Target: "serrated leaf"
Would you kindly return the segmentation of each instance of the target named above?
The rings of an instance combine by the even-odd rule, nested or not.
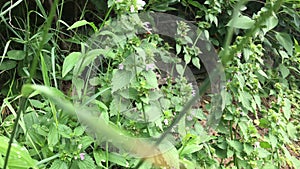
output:
[[[54,161],[51,166],[50,169],[68,169],[69,168],[67,164],[63,161],[59,159],[58,159]]]
[[[86,154],[84,154],[84,158],[83,160],[79,159],[77,159],[77,162],[79,169],[95,169],[96,167],[94,160],[88,155]]]
[[[129,84],[130,84],[131,79],[134,77],[132,72],[123,70],[118,70],[113,74],[112,83],[112,92],[114,92],[118,90],[123,88]]]
[[[146,80],[147,86],[147,87],[152,88],[158,88],[158,83],[156,75],[154,71],[145,71],[142,73]]]
[[[19,50],[11,50],[7,52],[8,58],[14,60],[23,60],[24,59],[26,55],[25,51]]]
[[[242,152],[243,148],[243,147],[242,143],[236,140],[232,140],[228,141],[228,143],[234,150],[238,152]]]
[[[75,128],[74,131],[74,135],[76,136],[80,136],[84,133],[85,129],[84,127],[80,126],[79,126]]]
[[[82,54],[79,52],[73,52],[69,54],[65,59],[63,63],[62,72],[62,77],[64,77],[68,74],[67,73],[71,71],[74,66],[75,66],[78,61],[79,57]]]
[[[59,124],[58,127],[59,134],[66,138],[71,138],[72,129],[69,127],[63,124]]]

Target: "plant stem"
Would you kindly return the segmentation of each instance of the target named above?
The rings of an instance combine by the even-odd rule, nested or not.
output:
[[[3,169],[7,169],[6,168],[8,165],[8,161],[10,153],[11,148],[14,138],[15,134],[17,130],[18,124],[18,122],[20,118],[22,113],[25,109],[26,103],[27,103],[27,99],[25,97],[21,97],[20,100],[20,106],[17,112],[17,114],[13,129],[12,133],[10,137],[9,144],[8,142],[8,147],[6,153]]]
[[[59,157],[60,156],[59,152],[58,154],[56,154],[48,158],[42,160],[37,163],[37,166],[41,165],[55,159]]]

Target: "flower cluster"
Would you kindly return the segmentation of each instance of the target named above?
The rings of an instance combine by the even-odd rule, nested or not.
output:
[[[116,8],[117,10],[121,10],[121,11],[123,10],[128,11],[132,13],[138,12],[139,10],[143,10],[143,8],[146,4],[145,1],[141,0],[115,0],[115,3],[117,7]]]

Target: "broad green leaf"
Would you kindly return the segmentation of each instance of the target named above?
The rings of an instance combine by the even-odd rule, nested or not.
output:
[[[289,99],[288,98],[284,98],[284,106],[282,107],[283,113],[286,119],[289,120],[291,115],[291,103]]]
[[[2,62],[0,62],[0,71],[4,71],[12,69],[16,67],[17,63],[16,61],[10,60],[5,60]]]
[[[118,90],[123,88],[129,84],[130,84],[131,79],[134,77],[133,73],[129,71],[122,70],[118,70],[113,74],[112,83],[112,92],[114,92]]]
[[[203,6],[197,1],[192,0],[188,0],[188,2],[189,4],[202,10],[203,8]]]
[[[26,55],[25,51],[19,50],[11,50],[7,52],[8,58],[14,60],[23,60],[24,59]]]
[[[289,69],[285,66],[281,64],[279,67],[282,77],[283,78],[285,79],[290,73]]]
[[[250,105],[250,100],[252,100],[252,97],[248,92],[244,91],[240,91],[239,94],[239,100],[242,104],[247,110],[251,110],[252,108]]]
[[[295,126],[290,122],[289,122],[286,127],[287,128],[287,132],[289,136],[291,139],[296,140],[297,138],[297,130],[296,126]]]
[[[278,41],[280,45],[282,45],[289,55],[292,56],[293,52],[293,43],[291,38],[289,34],[280,32],[276,32],[276,35],[275,36]]]
[[[190,160],[183,158],[184,159],[180,159],[180,163],[184,165],[182,166],[186,166],[184,167],[188,169],[193,169],[197,167],[195,166],[196,164]]]
[[[239,16],[236,18],[231,19],[227,25],[225,26],[229,26],[240,29],[250,29],[254,24],[254,20],[253,20],[247,16],[242,15],[240,16]]]
[[[74,23],[68,28],[66,29],[69,30],[80,27],[85,25],[89,25],[90,23],[88,21],[84,20],[79,20],[81,21],[77,21]]]
[[[186,146],[179,149],[179,152],[181,152],[180,155],[183,156],[187,154],[191,154],[200,150],[203,148],[203,145],[191,144],[187,144]]]
[[[258,73],[262,76],[268,79],[269,78],[267,74],[262,70],[258,70]]]
[[[116,153],[112,152],[109,153],[108,160],[104,151],[97,150],[93,152],[94,156],[94,157],[96,161],[97,166],[98,165],[103,161],[109,160],[109,161],[119,165],[123,167],[127,167],[127,168],[129,167],[129,163],[127,162],[126,157]]]
[[[49,146],[51,147],[57,144],[59,140],[58,130],[55,124],[52,124],[50,127],[47,139],[48,143]]]
[[[296,168],[300,168],[300,160],[298,159],[294,156],[292,156],[290,160],[292,161],[294,167]]]
[[[252,153],[254,149],[253,146],[248,143],[244,143],[243,149],[244,151],[247,155],[251,155],[251,153]]]
[[[104,54],[108,52],[109,51],[107,51],[103,49],[95,49],[88,51],[88,52],[78,59],[78,64],[75,64],[74,70],[73,71],[74,75],[78,75],[77,76],[81,75],[81,74],[87,67],[88,66],[94,63],[93,62],[94,60],[102,54]]]
[[[59,134],[66,138],[71,138],[72,130],[71,128],[63,124],[59,124],[58,126],[58,130]]]
[[[184,58],[185,64],[189,64],[191,60],[191,55],[187,53],[185,55],[184,53]]]
[[[182,65],[180,64],[176,64],[176,69],[180,76],[181,74],[181,77],[184,73],[184,69]]]
[[[238,125],[240,128],[241,132],[243,135],[246,140],[248,137],[248,133],[247,135],[248,131],[247,133],[248,129],[248,126],[246,122],[241,121],[241,122],[238,123]]]
[[[198,57],[193,57],[192,61],[193,65],[197,67],[199,70],[201,68],[200,61]]]
[[[94,161],[89,155],[85,154],[83,155],[84,159],[83,160],[79,158],[78,157],[77,162],[79,169],[96,169],[96,166]]]
[[[154,71],[143,71],[142,73],[146,80],[147,86],[149,88],[158,88],[158,83],[156,75]]]
[[[50,169],[69,169],[68,165],[63,161],[59,159],[58,159],[54,161],[51,166]]]
[[[73,52],[71,53],[65,58],[62,69],[62,77],[64,77],[68,74],[67,73],[71,71],[72,69],[78,62],[79,56],[82,54],[79,52]]]
[[[169,142],[167,143],[163,143],[159,145],[159,148],[163,154],[161,154],[157,157],[160,157],[160,160],[158,161],[165,161],[162,163],[165,163],[167,168],[171,168],[178,169],[180,168],[178,151],[177,150],[174,145]]]
[[[271,153],[265,149],[263,148],[258,147],[257,150],[258,148],[257,152],[258,150],[258,157],[261,158],[265,158],[269,156],[270,154],[271,156]]]
[[[29,99],[30,104],[34,107],[40,109],[44,107],[45,106],[41,101],[32,99]]]
[[[23,147],[16,143],[13,143],[11,149],[9,158],[8,163],[8,167],[11,169],[25,169],[32,168],[37,169],[36,165],[37,163],[36,161],[32,159],[29,153],[25,147]],[[0,156],[5,156],[8,146],[9,139],[3,136],[0,136]]]
[[[242,152],[243,148],[243,144],[240,142],[236,140],[232,140],[228,141],[228,143],[234,150],[238,152]]]
[[[271,163],[268,163],[264,164],[264,165],[262,169],[277,169],[277,166]]]
[[[271,16],[267,19],[265,23],[266,27],[262,28],[262,29],[265,35],[268,31],[269,31],[276,27],[278,23],[278,19],[275,13],[273,12]]]
[[[74,131],[74,135],[76,136],[80,136],[84,133],[85,129],[84,127],[80,126],[79,126],[75,128]]]

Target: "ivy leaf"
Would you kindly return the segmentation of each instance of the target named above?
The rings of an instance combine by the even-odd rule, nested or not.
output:
[[[112,83],[112,92],[114,92],[118,90],[123,88],[128,85],[133,77],[134,77],[132,72],[123,70],[118,70],[113,74]]]
[[[289,34],[280,32],[276,32],[276,35],[275,36],[278,41],[280,45],[282,45],[289,55],[292,56],[293,50],[293,43],[291,38]]]

